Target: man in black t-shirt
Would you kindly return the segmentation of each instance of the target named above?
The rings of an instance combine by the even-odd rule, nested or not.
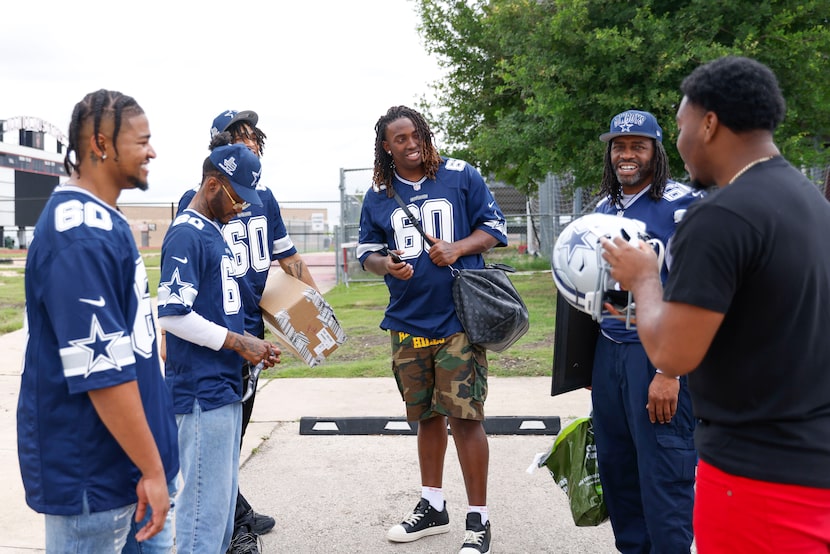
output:
[[[747,58],[728,56],[698,67],[682,83],[683,98],[677,113],[678,135],[677,146],[693,181],[701,187],[717,186],[717,190],[689,208],[672,241],[673,266],[664,291],[656,271],[653,250],[641,243],[639,249],[620,239],[603,240],[604,257],[612,266],[612,276],[633,293],[637,304],[637,330],[650,359],[667,374],[682,375],[692,372],[689,381],[696,418],[695,444],[699,454],[694,526],[699,552],[828,552],[830,537],[830,342],[816,339],[830,324],[830,205],[815,185],[783,158],[772,136],[785,115],[785,102],[773,72],[761,63]]]

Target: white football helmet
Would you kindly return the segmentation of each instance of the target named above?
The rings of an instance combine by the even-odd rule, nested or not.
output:
[[[649,237],[646,232],[646,225],[642,221],[608,214],[592,213],[578,218],[566,226],[559,236],[554,246],[552,256],[552,274],[556,287],[569,304],[600,322],[607,317],[614,317],[625,320],[628,328],[632,327],[634,315],[634,303],[631,293],[620,289],[619,284],[610,276],[610,266],[602,257],[602,248],[599,242],[600,237],[612,238],[620,236],[635,244],[642,239],[653,246],[658,255],[658,265],[662,267],[665,248],[660,240]],[[604,306],[606,302],[612,304],[623,316],[612,315]]]

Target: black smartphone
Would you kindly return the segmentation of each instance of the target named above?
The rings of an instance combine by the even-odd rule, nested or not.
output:
[[[398,254],[397,254],[390,250],[387,251],[387,252],[389,256],[394,262],[399,263],[403,261]]]

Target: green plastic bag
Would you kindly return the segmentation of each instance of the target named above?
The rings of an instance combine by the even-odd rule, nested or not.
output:
[[[558,486],[568,495],[571,512],[576,526],[597,526],[609,518],[599,477],[592,421],[591,416],[575,420],[559,433],[549,454],[539,465],[547,467]]]

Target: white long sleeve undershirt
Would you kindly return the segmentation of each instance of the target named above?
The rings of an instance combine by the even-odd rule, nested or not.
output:
[[[159,324],[162,329],[175,335],[179,338],[192,343],[210,348],[216,352],[223,347],[228,334],[228,329],[210,321],[193,311],[185,315],[177,316],[165,316],[159,318]]]

